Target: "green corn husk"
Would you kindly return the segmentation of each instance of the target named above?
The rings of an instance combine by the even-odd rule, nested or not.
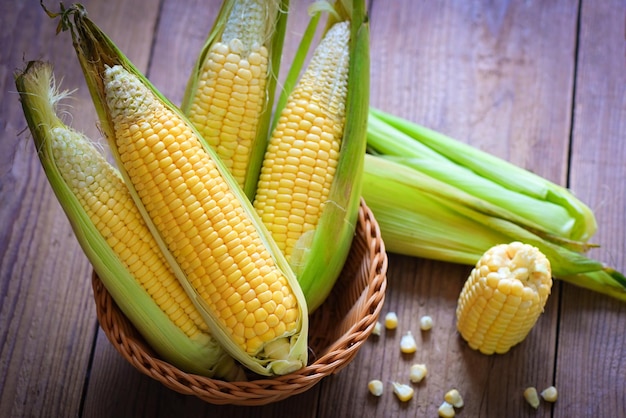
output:
[[[72,7],[64,9],[58,14],[48,13],[53,17],[60,16],[59,29],[70,30],[77,56],[90,91],[102,128],[121,173],[145,221],[162,250],[172,269],[202,315],[212,334],[229,354],[250,370],[260,375],[269,376],[286,374],[303,367],[307,364],[308,352],[308,320],[306,300],[294,274],[286,260],[258,217],[251,203],[218,157],[179,109],[163,96],[117,47],[109,37],[89,18],[83,6],[75,3]],[[239,347],[212,312],[205,301],[198,297],[195,290],[159,233],[158,228],[150,217],[124,167],[115,144],[111,111],[107,106],[104,76],[106,69],[119,66],[132,78],[136,78],[143,88],[147,89],[165,106],[187,124],[199,139],[204,149],[211,157],[225,181],[252,221],[265,245],[271,253],[274,262],[286,278],[298,302],[298,327],[294,332],[280,340],[288,339],[286,349],[272,351],[280,354],[281,358],[275,358],[272,353],[249,354]]]
[[[550,259],[554,276],[575,285],[626,300],[626,279],[622,273],[584,255],[585,251],[594,246],[587,241],[597,229],[594,213],[567,190],[540,177],[489,154],[403,119],[371,108],[368,123],[368,148],[371,153],[366,156],[363,195],[378,221],[387,250],[402,254],[470,265],[474,265],[484,252],[497,244],[520,241],[536,246]]]
[[[341,21],[350,20],[350,54],[348,76],[348,91],[346,106],[346,117],[339,159],[328,199],[316,229],[302,236],[293,252],[290,263],[296,274],[311,313],[321,305],[332,289],[346,261],[355,232],[361,193],[361,181],[363,173],[363,159],[366,147],[366,132],[369,101],[369,26],[365,2],[361,0],[339,0],[332,4],[328,2],[314,2],[309,9],[311,17],[287,76],[275,112],[279,115],[295,85],[313,40],[322,12],[330,12],[325,26],[324,33],[334,24]]]
[[[202,333],[193,338],[188,336],[166,315],[126,268],[90,219],[70,186],[66,182],[54,156],[53,148],[56,143],[65,145],[64,132],[74,141],[84,141],[92,151],[94,155],[76,156],[72,157],[89,159],[92,167],[100,172],[108,171],[110,165],[86,137],[68,127],[57,117],[56,106],[59,100],[70,94],[66,92],[57,92],[51,64],[38,61],[29,63],[23,72],[18,73],[15,80],[26,119],[45,173],[54,192],[69,221],[80,245],[107,290],[125,315],[149,344],[162,358],[183,370],[206,376],[223,378],[227,380],[241,379],[244,372],[209,334]]]
[[[248,47],[247,33],[255,31],[264,33],[265,41],[263,45],[267,48],[269,60],[268,71],[266,76],[265,99],[265,105],[262,112],[258,117],[258,122],[255,139],[249,152],[249,159],[245,178],[242,187],[249,200],[253,199],[257,184],[259,172],[267,142],[268,129],[271,121],[277,77],[279,73],[289,7],[289,0],[274,0],[262,2],[267,18],[263,23],[264,27],[254,28],[248,27],[253,22],[230,22],[231,15],[249,6],[250,0],[225,0],[201,50],[187,84],[184,96],[181,105],[181,110],[188,116],[194,99],[199,92],[198,87],[198,80],[208,58],[210,50],[216,42],[220,42],[227,27],[231,27],[229,33],[239,39],[243,39],[244,47]]]

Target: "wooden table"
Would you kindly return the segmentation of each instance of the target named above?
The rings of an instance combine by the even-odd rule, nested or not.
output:
[[[470,350],[454,330],[455,300],[471,267],[389,254],[388,295],[382,312],[395,311],[399,316],[399,331],[368,340],[349,366],[302,395],[263,407],[214,406],[171,391],[138,372],[122,359],[97,327],[90,278],[91,270],[44,176],[19,105],[12,74],[30,59],[51,60],[64,88],[79,89],[72,102],[73,126],[99,139],[94,112],[67,32],[55,37],[56,21],[49,20],[36,0],[6,0],[0,7],[0,82],[2,86],[0,158],[0,416],[93,417],[220,416],[227,417],[396,417],[434,416],[445,392],[456,386],[465,398],[465,407],[457,412],[459,417],[613,417],[626,416],[626,304],[558,281],[544,313],[527,339],[505,355],[487,357]],[[373,0],[370,5],[372,67],[371,105],[446,133],[570,188],[598,215],[599,231],[594,241],[602,245],[590,254],[626,272],[625,244],[626,202],[626,79],[625,0],[494,1],[459,1]],[[91,16],[172,101],[179,102],[191,67],[216,14],[219,0],[83,1]],[[371,378],[405,381],[411,362],[426,362],[430,372],[409,403],[399,403],[389,390],[379,399],[369,395],[366,384]],[[542,403],[536,412],[522,399],[523,388],[532,385],[540,389],[555,384],[560,398],[555,404]],[[305,21],[305,1],[292,0],[293,13],[285,57],[291,57]],[[414,358],[402,358],[398,348],[400,335],[409,328],[416,332],[419,348]],[[420,316],[431,315],[435,326],[427,335],[417,331]],[[54,10],[59,2],[45,1]]]

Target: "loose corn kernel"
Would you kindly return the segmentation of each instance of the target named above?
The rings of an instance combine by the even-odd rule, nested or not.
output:
[[[543,390],[540,394],[542,398],[546,401],[551,402],[556,402],[558,395],[557,389],[553,386],[549,386],[549,387]]]
[[[398,318],[396,313],[394,312],[390,312],[386,314],[385,319],[385,327],[390,330],[395,329],[397,328],[398,322]]]
[[[426,376],[427,374],[427,368],[425,364],[413,364],[410,368],[410,372],[409,377],[410,381],[414,383],[418,383],[422,381]]]
[[[384,385],[382,381],[375,379],[368,382],[368,388],[371,394],[378,397],[382,395],[384,390]]]
[[[427,331],[431,329],[433,325],[433,322],[431,317],[426,315],[427,316],[422,316],[420,319],[420,329],[423,331]]]
[[[396,382],[392,382],[393,387],[393,391],[398,399],[403,402],[406,402],[413,398],[414,390],[411,386],[404,384]]]
[[[463,407],[464,403],[463,399],[457,389],[453,389],[449,391],[444,395],[444,400],[449,403],[453,405],[455,408],[459,408]]]
[[[373,335],[380,336],[381,334],[381,330],[382,326],[380,322],[378,320],[375,324],[373,329],[372,332]]]
[[[540,403],[540,402],[537,391],[535,387],[529,387],[524,390],[523,394],[525,399],[533,408],[537,409]]]
[[[402,353],[410,354],[415,352],[417,348],[416,342],[411,332],[407,332],[406,334],[402,336],[400,343],[400,348]]]
[[[453,405],[447,402],[448,401],[443,401],[441,405],[440,405],[438,409],[438,413],[439,417],[446,418],[451,418],[455,416],[455,411]]]

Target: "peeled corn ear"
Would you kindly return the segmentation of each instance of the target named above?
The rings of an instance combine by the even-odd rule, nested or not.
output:
[[[254,207],[294,269],[305,295],[310,314],[324,301],[343,267],[353,239],[361,192],[361,179],[365,152],[369,83],[369,31],[364,1],[357,0],[353,2],[336,2],[326,30],[304,73],[291,91],[287,91],[277,111],[278,116],[264,158],[254,203]],[[303,39],[310,40],[317,26],[309,25]],[[300,69],[299,63],[292,65],[288,79],[292,79]],[[299,56],[310,46],[305,43],[300,46]],[[314,15],[312,21],[317,22],[318,16]]]
[[[201,51],[187,85],[181,108],[233,175],[248,197],[252,200],[257,183],[259,168],[263,157],[272,111],[274,93],[282,49],[288,10],[288,0],[225,0],[215,23]]]
[[[88,18],[82,8],[75,6],[61,14],[65,26],[71,29],[75,48],[100,118],[102,128],[108,140],[115,158],[144,219],[151,230],[177,277],[209,326],[211,333],[233,357],[251,370],[262,375],[286,374],[306,366],[308,322],[306,302],[292,270],[258,218],[250,203],[227,169],[183,114],[160,93],[130,62],[106,35]]]
[[[244,376],[242,370],[211,336],[205,323],[169,267],[145,224],[117,170],[111,166],[86,137],[65,125],[56,115],[56,103],[68,94],[56,91],[51,64],[36,61],[28,64],[25,70],[16,76],[16,82],[25,115],[46,175],[68,218],[82,248],[105,286],[117,304],[154,350],[166,360],[186,371],[212,377],[240,379]]]
[[[551,290],[552,280],[550,264],[547,258],[535,247],[518,242],[507,244],[501,244],[491,248],[484,254],[473,269],[460,294],[456,313],[457,319],[457,328],[470,347],[478,350],[485,354],[504,353],[524,339],[530,331],[543,311]]]

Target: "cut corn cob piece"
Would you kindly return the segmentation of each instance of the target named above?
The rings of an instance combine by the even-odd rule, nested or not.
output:
[[[241,379],[244,375],[234,361],[210,335],[206,324],[171,270],[135,205],[127,188],[118,172],[84,135],[68,127],[56,115],[56,103],[70,93],[59,93],[55,84],[51,64],[36,61],[28,64],[27,68],[15,78],[25,113],[40,159],[54,191],[70,221],[80,243],[103,283],[119,307],[153,348],[166,360],[184,370],[212,377],[222,377],[230,380]]]
[[[306,298],[310,313],[320,305],[329,293],[345,262],[351,245],[360,198],[360,189],[364,152],[369,80],[369,38],[364,1],[356,0],[351,8],[353,14],[347,14],[340,1],[335,4],[342,21],[329,20],[329,24],[304,73],[293,90],[289,92],[285,106],[277,109],[278,118],[265,154],[254,201],[254,207],[294,269]],[[292,75],[299,67],[294,65],[291,69]]]
[[[288,7],[287,1],[275,0],[226,0],[202,49],[193,72],[190,77],[180,109],[186,114],[199,132],[222,160],[249,198],[253,198],[258,178],[258,172],[264,153],[271,115],[276,77],[278,73]]]
[[[547,259],[537,248],[519,242],[497,245],[486,252],[473,269],[460,294],[456,313],[457,319],[457,328],[470,347],[485,354],[504,353],[524,339],[533,327],[543,310],[551,290],[552,282],[550,263]]]
[[[251,370],[262,375],[287,374],[306,365],[308,322],[306,302],[293,272],[258,218],[250,203],[221,161],[182,113],[172,104],[135,68],[106,35],[88,18],[82,8],[74,6],[61,15],[66,26],[71,29],[76,51],[115,159],[137,205],[176,275],[209,326],[211,333],[230,354]],[[74,16],[74,23],[70,25],[69,16]]]

